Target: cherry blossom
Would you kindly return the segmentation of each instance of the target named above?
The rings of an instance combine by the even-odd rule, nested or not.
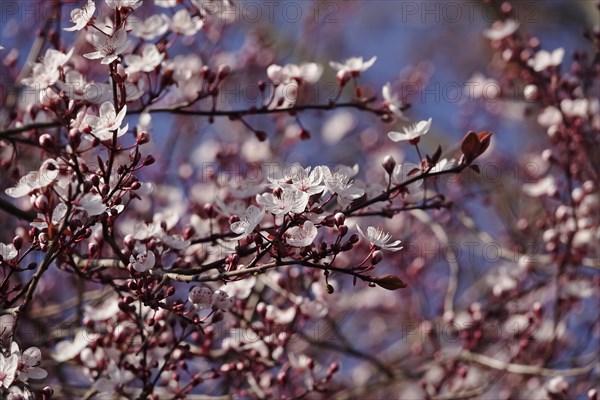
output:
[[[96,8],[95,4],[93,0],[88,0],[86,4],[82,9],[76,8],[72,10],[70,14],[71,20],[75,25],[71,27],[64,28],[65,31],[78,31],[85,28],[93,18]]]
[[[196,16],[191,16],[187,9],[181,9],[174,14],[171,21],[171,30],[176,33],[186,36],[191,36],[196,34],[203,27],[204,23],[200,17]]]
[[[152,72],[162,61],[164,57],[164,54],[159,52],[155,45],[148,45],[144,47],[141,55],[130,54],[125,56],[124,60],[127,65],[126,71],[129,75],[138,72]]]
[[[21,382],[26,382],[29,378],[34,379],[44,379],[48,375],[45,369],[39,367],[42,358],[41,351],[36,347],[30,347],[21,353],[18,344],[15,342],[11,342],[11,354],[17,356],[19,361],[17,370],[18,378]]]
[[[565,53],[563,48],[558,48],[551,52],[545,50],[541,50],[537,52],[533,58],[528,61],[528,65],[532,67],[536,72],[539,72],[545,70],[550,67],[558,66],[562,63],[563,59]]]
[[[193,309],[197,312],[198,319],[204,320],[216,310],[225,311],[231,307],[232,302],[227,293],[222,290],[217,290],[213,292],[209,287],[199,287],[197,286],[192,288],[188,296],[188,299],[192,305]]]
[[[362,236],[373,245],[376,249],[388,250],[394,252],[398,251],[402,249],[401,242],[400,240],[396,240],[388,244],[392,237],[389,233],[384,231],[380,228],[375,227],[371,226],[367,227],[367,231],[366,234],[363,232],[359,225],[357,225],[358,232]]]
[[[113,9],[118,8],[126,8],[124,7],[136,9],[141,6],[143,2],[142,0],[105,0],[107,5]]]
[[[132,254],[130,257],[130,262],[135,270],[139,272],[145,272],[153,268],[156,262],[156,257],[153,251],[146,249],[146,246],[142,245],[137,246],[136,250],[138,254],[134,257]]]
[[[296,247],[305,247],[311,245],[317,235],[318,231],[314,224],[310,221],[305,221],[302,226],[295,226],[290,228],[286,233],[286,242],[290,245]]]
[[[554,176],[549,175],[535,183],[528,183],[524,184],[522,188],[523,192],[529,196],[534,197],[540,197],[546,195],[552,196],[556,192],[557,188]]]
[[[256,196],[256,200],[257,204],[273,214],[277,215],[290,213],[299,214],[303,212],[308,204],[309,196],[307,193],[289,188],[285,188],[280,195],[275,195],[271,193],[266,193]]]
[[[392,131],[388,133],[388,137],[394,142],[405,141],[415,141],[428,132],[431,126],[432,120],[430,117],[428,120],[421,121],[403,128],[403,132]]]
[[[91,36],[90,43],[96,48],[95,52],[83,54],[83,56],[89,59],[101,59],[101,64],[109,64],[118,59],[120,55],[127,51],[130,43],[127,39],[127,34],[125,29],[119,29],[110,35],[101,32],[93,31]]]
[[[110,140],[113,136],[113,131],[116,131],[116,136],[119,137],[126,133],[128,129],[128,124],[123,127],[121,125],[127,112],[127,106],[123,106],[117,115],[114,105],[109,101],[102,103],[99,109],[99,116],[89,115],[86,117],[86,121],[92,129],[91,133],[101,140]]]
[[[119,390],[132,380],[133,380],[135,376],[131,371],[119,368],[113,360],[111,360],[106,371],[107,376],[99,379],[95,382],[94,387],[95,389],[104,395],[114,395]]]
[[[337,194],[337,201],[340,206],[346,207],[354,200],[358,199],[364,195],[364,189],[357,186],[352,182],[350,174],[342,169],[333,172],[327,167],[323,165],[323,182],[328,193]]]
[[[103,204],[103,200],[100,194],[86,193],[78,202],[77,208],[86,211],[90,216],[99,215],[105,212],[107,209],[106,205]]]
[[[134,17],[130,17],[127,21],[128,25],[128,29],[131,29],[131,35],[141,38],[147,41],[151,41],[162,35],[168,31],[170,23],[169,17],[164,14],[154,14],[144,20],[140,20]]]
[[[398,93],[392,93],[392,88],[390,83],[385,84],[382,89],[382,94],[384,101],[384,105],[397,117],[401,119],[405,118],[402,111],[403,104],[399,97]]]
[[[333,15],[325,7],[305,9],[300,31],[264,19],[294,10],[269,7],[261,22],[249,21],[257,9],[231,0],[85,0],[68,6],[49,1],[49,11],[22,24],[18,14],[8,15],[2,68],[7,86],[22,89],[1,95],[0,157],[6,198],[0,199],[2,234],[0,249],[0,399],[67,398],[339,398],[367,393],[379,398],[503,398],[579,398],[596,396],[597,350],[598,253],[600,200],[596,164],[600,103],[593,95],[600,61],[592,49],[599,36],[590,28],[564,42],[587,41],[582,51],[567,47],[548,52],[549,36],[536,25],[516,22],[523,17],[509,2],[485,5],[500,19],[484,30],[476,23],[454,30],[440,25],[406,47],[415,34],[399,35],[401,54],[380,42],[378,58],[353,57],[339,63],[325,57],[362,48],[375,33],[362,30],[360,37],[331,34],[355,27],[357,14],[369,16],[374,11],[340,2]],[[436,84],[432,79],[448,79],[437,53],[441,45],[453,52],[483,31],[482,51],[457,53],[468,58],[454,60],[457,76],[466,77],[466,100],[451,101],[435,112],[446,124],[430,134],[432,119],[408,121],[402,110],[425,112]],[[376,60],[382,64],[374,83],[360,80]],[[592,339],[580,346],[582,331]],[[561,35],[573,24],[565,20]],[[438,35],[452,32],[454,41]],[[44,332],[44,321],[56,328]]]
[[[18,252],[13,244],[8,244],[0,243],[0,256],[3,262],[4,261],[9,261],[15,258],[18,254]]]
[[[55,207],[52,213],[51,219],[50,220],[52,225],[55,226],[57,225],[65,218],[68,208],[65,203],[58,203]],[[41,230],[49,228],[49,226],[43,214],[38,214],[36,219],[33,220],[30,224],[31,226]]]
[[[72,49],[68,52],[66,54],[51,48],[46,51],[45,55],[40,63],[35,63],[32,68],[32,77],[23,80],[23,83],[40,89],[44,89],[54,84],[59,80],[60,74],[60,70],[70,59],[75,49]]]
[[[488,39],[493,40],[501,40],[511,35],[517,31],[519,27],[519,23],[512,19],[509,19],[505,21],[498,21],[493,24],[491,29],[487,29],[483,31],[483,35]]]
[[[9,357],[5,357],[4,354],[0,353],[0,388],[3,387],[7,389],[10,387],[15,379],[18,365],[19,359],[18,355],[12,353]]]
[[[305,63],[300,65],[290,64],[286,64],[284,67],[276,64],[270,65],[267,69],[267,75],[272,82],[276,84],[282,84],[294,80],[301,84],[303,82],[311,84],[317,82],[322,75],[323,69],[319,64],[313,63]]]
[[[337,74],[338,79],[341,81],[349,77],[357,77],[363,72],[370,68],[374,64],[378,57],[375,56],[365,62],[362,57],[353,57],[346,60],[342,63],[334,62],[330,62],[330,66],[334,69],[338,71]]]
[[[245,237],[254,231],[257,225],[262,221],[264,214],[264,210],[257,207],[251,204],[246,210],[240,217],[239,221],[234,222],[230,225],[230,229],[235,233],[240,235],[234,239],[238,240]]]

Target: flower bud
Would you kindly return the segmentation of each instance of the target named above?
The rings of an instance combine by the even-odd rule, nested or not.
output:
[[[54,142],[52,136],[49,134],[44,134],[39,137],[39,142],[40,146],[46,149],[52,148],[54,144]]]
[[[17,251],[20,250],[23,244],[23,238],[20,236],[15,236],[12,241],[13,245]]]
[[[146,166],[152,165],[155,161],[155,159],[152,155],[148,155],[144,161],[143,165]]]
[[[349,243],[354,244],[358,243],[360,240],[360,238],[358,234],[354,233],[355,234],[352,234],[348,240]]]
[[[45,195],[39,195],[35,200],[35,205],[36,209],[40,211],[41,213],[45,213],[48,209],[49,204],[48,199]]]
[[[345,220],[345,216],[343,213],[339,212],[335,214],[334,219],[335,224],[339,227],[340,226],[344,224]]]
[[[149,134],[145,131],[142,131],[138,134],[137,139],[137,144],[144,144],[149,142],[150,138]]]
[[[382,261],[383,257],[383,255],[382,251],[378,250],[372,253],[371,260],[372,265],[375,265]]]
[[[390,155],[386,155],[383,160],[382,165],[386,172],[391,175],[393,172],[396,165],[396,162],[394,158]]]

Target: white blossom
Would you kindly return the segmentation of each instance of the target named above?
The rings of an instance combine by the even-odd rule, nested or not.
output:
[[[132,74],[138,72],[152,72],[162,61],[165,55],[159,51],[157,47],[153,44],[151,44],[144,47],[141,55],[131,54],[124,57],[124,61],[128,66],[126,69],[127,74]]]
[[[550,175],[534,183],[529,183],[523,184],[522,189],[525,194],[531,197],[540,197],[545,195],[552,196],[556,192],[557,188],[554,176]]]
[[[296,247],[305,247],[311,245],[317,235],[318,231],[314,224],[310,221],[306,220],[302,226],[295,226],[288,229],[286,233],[286,242],[290,245]]]
[[[96,8],[95,4],[93,0],[88,0],[86,4],[82,9],[78,8],[73,9],[70,14],[71,21],[76,25],[63,29],[66,31],[78,31],[86,27],[88,23],[92,20]]]
[[[370,242],[374,247],[384,250],[388,250],[394,252],[401,250],[404,247],[400,246],[401,242],[400,240],[396,240],[390,243],[388,243],[392,238],[390,232],[384,232],[382,229],[370,226],[367,229],[366,235],[362,230],[357,224],[357,227],[360,235]]]
[[[347,171],[339,170],[332,173],[328,167],[322,166],[324,176],[323,181],[327,191],[333,194],[337,194],[337,201],[340,206],[345,207],[349,205],[353,201],[363,196],[364,194],[364,189],[358,187],[351,181]]]
[[[583,98],[579,99],[563,99],[560,104],[561,109],[565,115],[573,117],[577,117],[586,118],[588,115],[589,107],[589,103],[587,99]]]
[[[528,65],[532,67],[537,73],[553,66],[559,66],[562,62],[565,52],[563,48],[559,48],[550,53],[545,50],[541,50],[536,53],[534,57],[528,60]]]
[[[390,83],[388,83],[382,87],[382,96],[384,100],[384,105],[397,117],[403,119],[405,118],[402,111],[403,104],[398,94],[393,92],[392,93],[392,88]]]
[[[136,249],[137,255],[134,257],[132,254],[130,257],[130,262],[135,270],[139,272],[145,272],[153,268],[156,261],[156,257],[153,251],[147,249],[145,245],[141,244],[136,246],[135,251]]]
[[[64,218],[68,209],[65,203],[58,203],[54,209],[51,218],[51,224],[56,227]],[[36,219],[33,220],[30,224],[31,226],[41,230],[48,228],[48,225],[43,214],[38,214]]]
[[[419,138],[427,133],[431,126],[432,120],[430,117],[427,121],[424,120],[414,124],[408,126],[403,128],[403,132],[398,132],[392,131],[388,133],[388,137],[394,142],[405,141],[410,141]]]
[[[239,235],[232,240],[238,240],[245,237],[250,234],[261,221],[264,215],[264,210],[260,209],[254,205],[250,205],[242,215],[240,216],[240,220],[231,224],[230,229],[235,233]]]
[[[83,210],[87,212],[89,216],[99,215],[105,212],[107,209],[106,205],[103,204],[101,195],[92,193],[87,193],[78,200],[77,204],[77,208]]]
[[[101,140],[107,140],[112,139],[113,135],[112,131],[117,131],[117,137],[119,137],[126,133],[128,129],[128,124],[121,128],[121,123],[122,123],[127,111],[127,106],[124,106],[117,114],[112,102],[108,101],[100,105],[99,116],[88,115],[86,121],[92,129],[91,133]]]
[[[46,52],[41,62],[39,63],[35,63],[32,68],[32,77],[24,79],[23,83],[30,86],[33,86],[39,89],[44,89],[56,83],[60,77],[60,70],[70,59],[75,49],[72,49],[65,54],[57,50],[49,48]]]
[[[15,379],[16,374],[18,365],[19,357],[15,354],[10,355],[9,357],[5,357],[0,351],[0,387],[9,388]]]
[[[194,16],[192,17],[187,9],[181,9],[174,14],[172,18],[171,25],[171,30],[176,33],[186,36],[192,36],[196,34],[204,25],[204,21],[198,16]]]
[[[494,40],[500,40],[509,36],[516,32],[519,27],[519,23],[511,19],[504,21],[496,21],[493,25],[491,29],[484,30],[483,34],[487,39]]]
[[[141,20],[132,16],[128,18],[127,23],[128,29],[131,29],[131,35],[141,38],[147,41],[151,41],[167,32],[169,28],[170,22],[169,17],[164,14],[154,14],[144,20]]]
[[[282,192],[280,196],[278,197],[271,193],[267,193],[256,196],[256,201],[259,205],[264,207],[268,211],[275,215],[290,213],[299,214],[303,212],[308,204],[309,196],[307,193],[290,188],[286,188]]]
[[[126,51],[130,43],[127,39],[127,34],[124,28],[119,29],[111,35],[96,31],[93,31],[90,42],[96,48],[95,52],[83,54],[83,56],[89,59],[102,59],[100,64],[109,64],[118,59],[119,56]]]
[[[225,311],[231,307],[232,300],[224,290],[217,290],[213,292],[209,287],[193,287],[188,295],[188,299],[192,305],[193,309],[198,311],[197,312],[198,317],[202,320],[206,318],[215,310]]]
[[[142,4],[142,0],[105,0],[107,5],[113,9],[118,8],[128,7],[129,8],[135,9],[141,6]]]
[[[353,57],[346,60],[342,63],[334,62],[330,62],[330,66],[337,71],[337,77],[339,80],[343,80],[349,77],[357,77],[363,72],[370,68],[374,64],[377,59],[375,56],[365,62],[362,57]]]
[[[112,395],[119,389],[134,379],[135,375],[131,371],[124,369],[118,367],[115,362],[111,360],[107,369],[107,377],[103,377],[97,380],[94,385],[94,389],[98,391],[100,396]]]
[[[8,244],[0,243],[0,256],[3,261],[8,261],[14,259],[18,254],[18,252],[13,244]]]
[[[280,84],[289,82],[294,80],[300,83],[304,82],[309,83],[314,83],[318,81],[322,75],[323,69],[321,65],[314,63],[305,63],[300,65],[292,64],[287,64],[282,66],[275,64],[270,65],[267,69],[267,74],[270,80],[275,84]]]
[[[78,330],[73,340],[74,341],[66,340],[57,343],[52,357],[58,362],[62,362],[67,361],[79,355],[84,348],[88,347],[98,336],[97,334],[90,333],[83,330]]]
[[[18,344],[15,342],[11,342],[11,354],[18,356],[18,366],[17,370],[18,378],[21,382],[26,382],[29,378],[34,379],[44,379],[48,375],[46,370],[39,367],[41,360],[41,352],[39,348],[35,347],[30,347],[21,353]]]

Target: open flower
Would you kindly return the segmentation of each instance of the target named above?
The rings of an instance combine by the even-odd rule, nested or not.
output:
[[[338,71],[337,76],[338,80],[342,81],[350,77],[357,77],[363,72],[370,68],[378,58],[374,56],[369,60],[365,62],[362,57],[353,57],[346,60],[342,63],[334,62],[330,62],[330,66],[334,69]]]
[[[398,251],[402,249],[401,242],[400,240],[392,241],[394,242],[388,243],[392,236],[387,232],[385,232],[379,228],[368,226],[366,235],[358,225],[357,226],[360,235],[366,239],[375,247],[382,250],[388,250],[394,252]]]
[[[296,247],[305,247],[311,245],[317,235],[318,231],[313,222],[309,221],[305,221],[302,227],[296,226],[289,228],[286,234],[286,242],[290,245]]]
[[[124,7],[135,9],[141,6],[142,4],[142,0],[105,0],[107,5],[113,9],[118,8],[126,8]]]
[[[187,9],[181,9],[174,14],[172,18],[171,25],[171,30],[176,33],[186,36],[192,36],[196,34],[204,25],[204,21],[197,16],[192,17]]]
[[[197,314],[201,320],[207,318],[215,310],[226,311],[232,305],[232,300],[226,292],[222,290],[217,290],[213,292],[210,288],[204,287],[193,287],[188,295],[188,299],[192,304],[192,308],[198,311]]]
[[[19,358],[15,353],[10,356],[6,357],[0,352],[0,387],[9,388],[14,381],[18,365]]]
[[[87,212],[89,216],[99,215],[105,212],[107,209],[106,205],[103,204],[102,200],[102,196],[98,194],[86,193],[77,203],[77,208],[83,210]]]
[[[94,389],[98,391],[101,396],[109,396],[114,394],[118,391],[125,385],[135,378],[135,375],[130,371],[123,368],[119,368],[114,361],[111,360],[106,372],[107,372],[107,377],[103,377],[97,380],[94,385]]]
[[[155,254],[151,251],[146,249],[146,245],[136,245],[137,256],[130,255],[130,263],[132,263],[134,269],[139,272],[144,272],[149,270],[154,267],[156,260]]]
[[[536,53],[534,57],[528,60],[528,65],[533,68],[537,73],[553,66],[559,66],[562,62],[565,52],[563,48],[558,48],[551,53],[545,50],[541,50]]]
[[[428,132],[431,126],[432,120],[430,117],[428,120],[419,122],[408,126],[403,128],[403,132],[398,132],[392,131],[388,133],[388,137],[394,142],[405,141],[415,141]]]
[[[117,59],[120,55],[126,51],[130,43],[127,39],[127,35],[125,29],[118,29],[118,30],[111,35],[96,31],[93,32],[90,40],[92,45],[96,48],[95,52],[84,54],[83,56],[89,59],[102,59],[101,64],[109,64]]]
[[[314,63],[305,63],[300,65],[292,64],[286,64],[284,67],[276,64],[270,65],[267,69],[267,74],[270,80],[275,84],[282,84],[294,80],[300,83],[304,82],[309,83],[314,83],[318,81],[322,75],[323,69],[321,65]]]
[[[164,14],[154,14],[142,21],[132,16],[127,19],[127,24],[128,30],[131,29],[131,33],[132,35],[143,39],[147,41],[151,41],[165,33],[169,28],[170,21],[168,16]]]
[[[87,115],[86,121],[92,129],[91,133],[101,140],[107,140],[112,139],[112,131],[117,131],[117,137],[122,136],[128,129],[128,125],[122,128],[121,127],[121,123],[122,123],[127,111],[127,106],[124,106],[117,114],[112,102],[106,100],[100,107],[99,112],[99,116]]]
[[[48,375],[46,370],[39,367],[41,360],[41,352],[39,348],[35,347],[30,347],[21,353],[18,344],[15,342],[11,342],[11,354],[18,356],[18,364],[17,371],[19,380],[23,382],[27,381],[29,378],[34,379],[44,379]]]
[[[516,32],[520,25],[515,21],[510,19],[505,21],[496,21],[491,28],[483,31],[483,35],[488,39],[493,40],[500,40],[509,36]]]
[[[398,93],[392,93],[392,88],[390,83],[387,83],[382,89],[382,94],[384,101],[384,105],[395,115],[399,118],[403,119],[405,118],[401,110],[403,106],[403,104],[399,97]]]
[[[72,49],[68,52],[66,54],[54,49],[48,49],[40,63],[35,63],[32,68],[32,77],[24,79],[23,83],[30,86],[33,86],[40,89],[44,89],[56,83],[60,77],[60,70],[70,59],[75,49]]]
[[[87,4],[81,9],[77,8],[73,9],[70,14],[71,21],[76,25],[68,28],[64,28],[65,31],[78,31],[86,27],[92,18],[96,8],[95,4],[93,0],[88,0]]]
[[[51,218],[51,225],[57,226],[64,218],[67,212],[68,208],[65,203],[58,203],[54,209]],[[30,224],[31,226],[41,230],[48,228],[48,224],[43,214],[38,214],[36,219],[33,220]]]
[[[307,193],[295,190],[296,189],[286,188],[283,191],[279,197],[278,197],[271,193],[266,193],[256,196],[256,202],[261,206],[265,207],[265,209],[275,215],[290,213],[299,214],[303,212],[308,204],[309,196]]]
[[[21,197],[31,193],[33,191],[47,186],[55,181],[59,173],[56,161],[53,159],[47,159],[42,165],[38,171],[33,171],[20,178],[16,186],[6,189],[5,192],[8,196],[15,198]]]
[[[162,61],[164,57],[164,53],[163,55],[153,43],[144,47],[141,55],[131,54],[124,57],[124,61],[128,66],[126,69],[127,74],[131,74],[142,71],[143,72],[152,72]]]
[[[235,233],[239,235],[232,240],[238,240],[247,236],[254,230],[257,225],[261,222],[264,215],[264,210],[260,209],[254,205],[250,205],[246,210],[240,217],[240,221],[235,222],[230,225],[230,229]]]
[[[8,261],[14,259],[18,254],[18,252],[13,244],[8,244],[0,243],[0,260],[4,261]]]
[[[326,190],[332,194],[337,194],[337,200],[339,205],[346,208],[351,202],[363,196],[364,194],[364,189],[356,186],[351,180],[348,172],[341,169],[333,173],[328,167],[324,166],[322,168],[324,177],[323,180]]]

